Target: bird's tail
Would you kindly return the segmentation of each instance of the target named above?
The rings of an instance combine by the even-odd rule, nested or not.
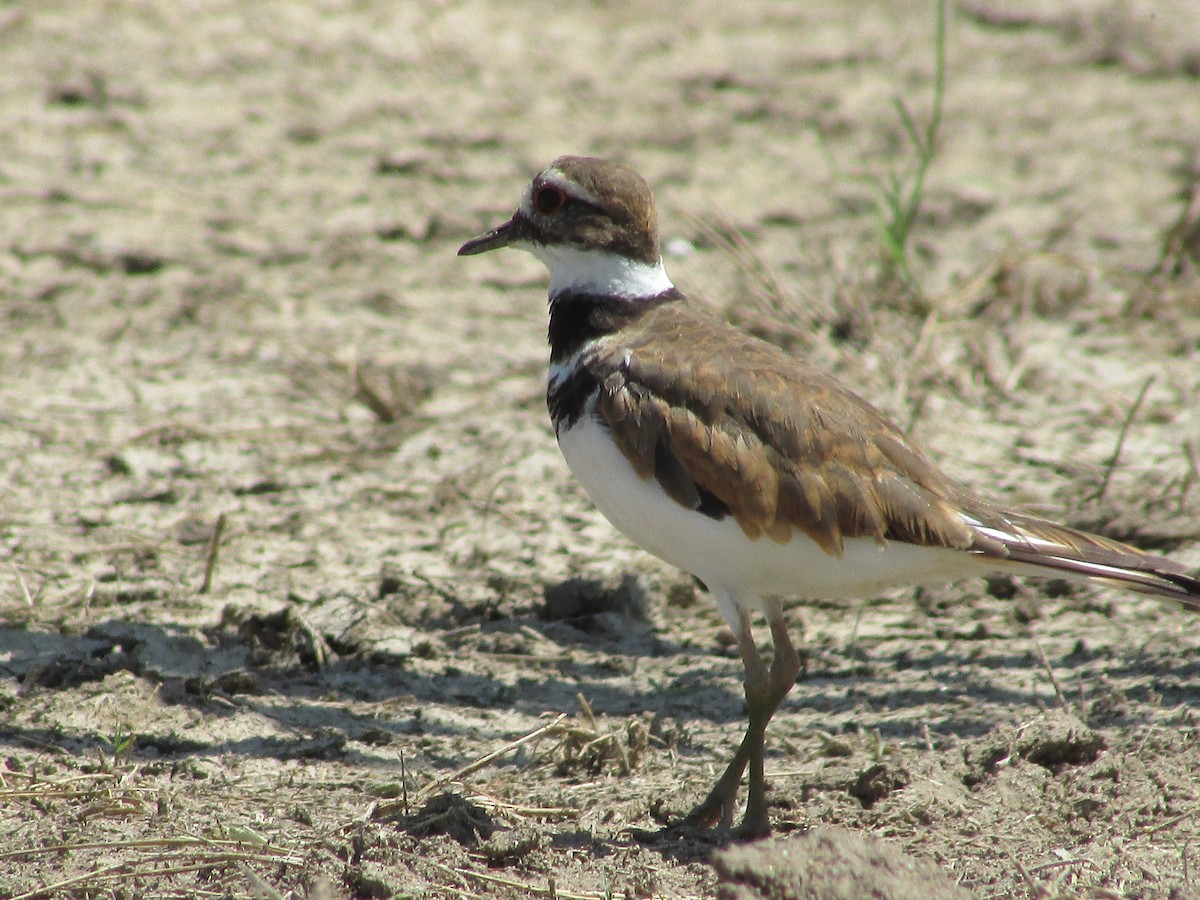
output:
[[[1192,571],[1172,560],[1142,551],[1127,544],[1029,516],[1007,513],[982,521],[972,518],[967,521],[977,538],[976,551],[998,561],[1013,564],[1027,574],[1052,574],[1096,582],[1131,591],[1172,598],[1191,611],[1200,613],[1200,572]]]

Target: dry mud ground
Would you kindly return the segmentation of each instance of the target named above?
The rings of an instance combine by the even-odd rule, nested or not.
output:
[[[657,186],[671,271],[686,290],[835,372],[915,431],[952,473],[990,494],[1200,564],[1200,201],[1200,9],[1192,2],[963,2],[951,5],[944,119],[912,250],[913,291],[880,265],[876,183],[913,162],[893,98],[926,120],[932,99],[934,11],[921,2],[645,2],[62,2],[0,7],[0,895],[77,897],[708,896],[719,890],[707,842],[639,838],[700,797],[742,732],[741,668],[709,602],[689,580],[630,547],[591,508],[559,459],[543,408],[544,272],[521,253],[456,260],[460,241],[509,214],[529,174],[563,151],[619,156]],[[994,580],[803,608],[808,667],[770,732],[771,814],[785,845],[817,826],[840,825],[929,861],[977,897],[1200,897],[1200,621],[1157,602],[1084,586]],[[224,519],[207,591],[201,591],[217,518]]]

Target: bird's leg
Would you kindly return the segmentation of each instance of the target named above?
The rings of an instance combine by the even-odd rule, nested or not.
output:
[[[773,600],[768,611],[768,622],[772,636],[774,649],[770,675],[771,696],[773,700],[771,710],[772,714],[793,687],[802,667],[801,659],[792,642],[779,600]]]
[[[781,702],[793,686],[801,668],[801,661],[791,641],[781,607],[777,600],[773,600],[768,608],[768,620],[774,644],[773,658],[769,673],[764,672],[764,686],[756,704],[751,698],[749,670],[747,665],[747,700],[750,713],[750,726],[747,733],[747,740],[757,728],[757,748],[749,757],[750,777],[747,807],[738,832],[741,837],[760,837],[770,833],[770,825],[766,797],[764,750],[764,742],[767,725]]]
[[[769,689],[770,679],[769,671],[757,649],[750,626],[748,613],[741,607],[737,607],[735,634],[745,671],[744,685],[749,713],[750,723],[739,747],[725,770],[704,800],[682,821],[685,826],[708,827],[718,823],[724,827],[731,827],[738,788],[747,765],[756,754],[761,758],[763,737],[765,733],[765,720],[759,725],[757,712]]]
[[[707,827],[718,823],[725,827],[732,825],[734,807],[742,776],[749,766],[750,776],[748,805],[738,832],[742,837],[756,837],[768,834],[770,830],[765,791],[764,743],[767,726],[777,708],[792,687],[801,667],[801,661],[790,639],[781,606],[776,599],[767,602],[766,611],[774,645],[773,659],[769,668],[761,657],[751,631],[748,614],[743,606],[731,607],[736,611],[728,617],[736,622],[735,633],[745,670],[744,686],[749,720],[746,732],[730,763],[707,796],[683,821],[684,826]]]

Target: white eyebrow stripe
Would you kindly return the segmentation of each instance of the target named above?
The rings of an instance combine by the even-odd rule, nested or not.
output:
[[[569,179],[559,169],[549,169],[542,173],[539,178],[541,184],[550,184],[562,190],[570,197],[594,206],[600,206],[598,199],[592,194],[584,189],[576,182]],[[532,182],[524,188],[520,203],[520,210],[528,218],[534,218],[536,214],[533,208],[532,199],[534,187]]]
[[[585,189],[577,182],[569,178],[559,168],[550,168],[542,172],[543,182],[553,184],[563,190],[570,196],[576,198],[594,206],[600,206],[598,199],[591,193]]]

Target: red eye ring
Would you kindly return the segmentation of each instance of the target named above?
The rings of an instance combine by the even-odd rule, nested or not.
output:
[[[554,185],[545,184],[538,187],[533,194],[532,201],[533,206],[539,213],[548,215],[557,212],[566,204],[567,198],[565,191]]]

